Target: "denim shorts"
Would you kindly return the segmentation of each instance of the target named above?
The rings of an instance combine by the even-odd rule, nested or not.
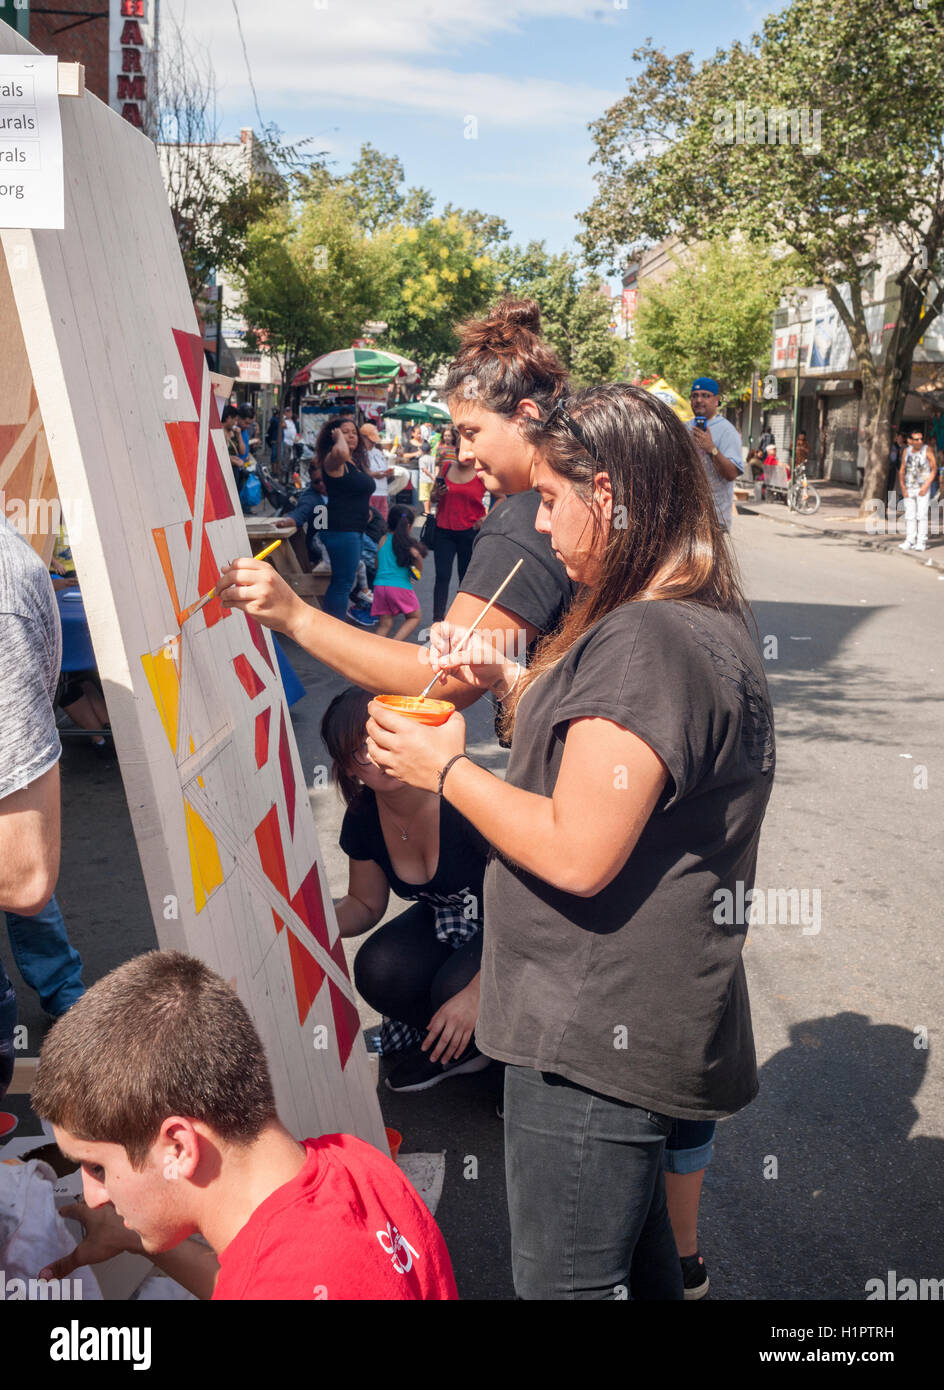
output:
[[[681,1175],[700,1171],[711,1163],[713,1155],[713,1145],[716,1126],[716,1121],[694,1121],[675,1118],[667,1139],[664,1154],[664,1171]]]

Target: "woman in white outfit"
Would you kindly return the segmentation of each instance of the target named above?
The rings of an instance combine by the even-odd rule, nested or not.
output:
[[[935,454],[932,446],[925,443],[921,430],[911,430],[909,437],[909,443],[903,453],[899,473],[899,481],[903,495],[906,524],[906,540],[898,547],[903,550],[925,551],[927,543],[931,489],[938,470]]]

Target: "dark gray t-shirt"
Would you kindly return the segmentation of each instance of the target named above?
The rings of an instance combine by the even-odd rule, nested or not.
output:
[[[485,879],[485,927],[477,1042],[483,1052],[500,1060],[561,1075],[593,1090],[669,1115],[695,1119],[720,1118],[746,1105],[758,1091],[747,987],[741,957],[746,924],[729,925],[716,890],[753,887],[758,840],[774,772],[773,720],[762,660],[741,618],[691,603],[646,600],[621,606],[583,635],[561,662],[527,689],[519,704],[507,781],[545,797],[554,793],[569,720],[587,716],[609,719],[643,739],[666,763],[671,779],[629,859],[606,889],[589,899],[569,895],[492,854]]]
[[[26,787],[53,766],[62,752],[53,707],[61,662],[61,626],[51,579],[39,556],[13,526],[0,516],[0,800]]]
[[[549,535],[535,531],[535,520],[541,498],[535,491],[508,496],[490,511],[476,537],[468,567],[460,583],[460,591],[488,600],[521,558],[524,563],[500,598],[500,606],[516,614],[544,634],[552,630],[572,601],[576,588],[552,550]]]

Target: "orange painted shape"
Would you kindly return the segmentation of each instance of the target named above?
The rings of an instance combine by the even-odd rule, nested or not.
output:
[[[276,932],[278,934],[283,930],[285,925],[283,921],[273,909],[272,914],[275,926]]]
[[[312,955],[297,939],[292,932],[288,932],[288,938],[299,1023],[303,1026],[324,979],[324,972]]]
[[[255,755],[257,768],[261,768],[267,760],[269,749],[269,733],[271,714],[271,707],[268,707],[255,717]]]
[[[287,875],[276,806],[273,804],[254,832],[262,866],[267,876],[284,898],[288,899],[289,892]]]
[[[200,565],[198,582],[201,596],[214,588],[221,572],[213,554],[211,543],[205,531],[202,536]],[[201,609],[207,627],[211,627],[221,620],[230,616],[230,610],[223,607],[219,598],[215,596]]]
[[[325,950],[329,950],[328,932],[323,905],[317,864],[312,864],[291,902],[294,911],[306,923],[315,938]]]
[[[179,623],[181,610],[166,537],[165,528],[153,528],[152,535],[173,607],[176,619]]]
[[[191,422],[172,422],[165,425],[166,430],[180,478],[186,494],[191,516],[195,508],[197,464],[198,425]]]

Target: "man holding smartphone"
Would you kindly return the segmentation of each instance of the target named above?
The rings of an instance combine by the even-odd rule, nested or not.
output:
[[[693,383],[689,398],[695,419],[685,422],[697,446],[701,451],[720,522],[724,530],[730,530],[732,516],[735,481],[744,471],[740,436],[732,424],[718,413],[720,388],[717,381],[709,377],[699,377]]]

